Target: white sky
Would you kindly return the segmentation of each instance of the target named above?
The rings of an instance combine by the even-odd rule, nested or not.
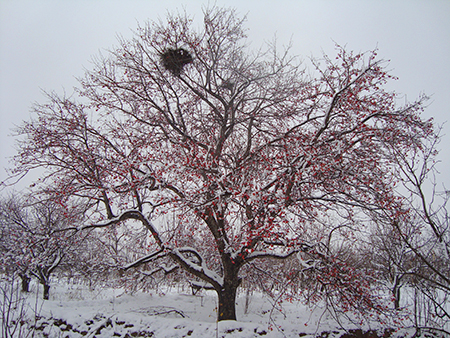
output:
[[[425,113],[425,117],[433,117],[439,125],[450,119],[450,0],[226,0],[216,0],[216,5],[236,8],[241,15],[248,14],[249,40],[256,49],[263,41],[271,39],[276,32],[280,44],[287,44],[292,37],[294,53],[305,57],[314,56],[321,57],[321,52],[334,53],[334,41],[355,51],[364,51],[379,48],[379,57],[390,60],[391,73],[401,79],[390,84],[390,88],[405,95],[408,100],[414,100],[422,91],[432,96],[431,104]],[[10,134],[13,127],[30,117],[30,107],[35,102],[46,102],[41,90],[70,94],[77,84],[75,77],[82,76],[85,68],[89,69],[91,57],[116,44],[118,34],[129,38],[138,23],[165,17],[167,10],[184,9],[198,20],[202,20],[201,9],[209,1],[193,0],[178,1],[167,0],[0,0],[0,182],[6,178],[5,167],[9,166],[8,158],[14,155],[14,141]],[[448,184],[450,176],[450,135],[446,135],[440,145],[442,162],[438,167],[441,173],[440,181]],[[443,134],[449,134],[450,124],[445,124]]]

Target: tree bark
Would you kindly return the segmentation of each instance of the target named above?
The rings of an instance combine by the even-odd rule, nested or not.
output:
[[[394,296],[394,308],[397,309],[400,307],[400,288],[401,290],[400,279],[402,277],[396,276],[395,275],[395,279],[393,289],[392,291]]]
[[[22,292],[29,292],[29,286],[31,278],[29,276],[25,275],[20,275],[21,280],[21,284]]]
[[[45,300],[49,300],[49,295],[50,285],[46,283],[43,284],[44,289],[43,294],[43,299]]]
[[[224,286],[221,290],[217,290],[219,303],[218,310],[218,321],[227,320],[236,320],[236,299],[237,289],[239,285],[239,282],[235,283],[227,283],[225,282]]]
[[[223,285],[221,289],[216,289],[218,296],[218,321],[227,320],[236,320],[236,300],[237,290],[242,280],[238,277],[240,265],[236,264],[230,259],[229,255],[222,255],[223,262],[224,274],[224,281]]]
[[[397,309],[400,307],[400,286],[396,285],[393,290],[394,298],[394,308]]]
[[[49,285],[50,278],[50,274],[46,268],[40,268],[39,275],[39,281],[42,286],[43,284],[43,300],[49,300],[49,296],[50,284]]]

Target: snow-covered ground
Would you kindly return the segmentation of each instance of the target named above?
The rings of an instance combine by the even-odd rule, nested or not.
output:
[[[299,302],[282,304],[282,311],[275,309],[270,298],[260,293],[253,293],[247,301],[247,312],[245,314],[246,294],[239,295],[237,302],[237,313],[239,321],[230,321],[216,322],[217,300],[214,292],[204,290],[193,296],[189,287],[176,286],[174,287],[162,286],[158,293],[139,293],[129,294],[120,289],[104,288],[89,289],[86,285],[67,283],[60,280],[59,284],[54,282],[50,291],[50,301],[41,301],[42,290],[37,292],[38,300],[36,301],[36,284],[32,285],[32,291],[28,297],[27,315],[32,319],[36,313],[39,319],[33,324],[35,328],[35,337],[100,337],[199,337],[203,338],[214,337],[330,337],[341,337],[345,332],[333,318],[320,307],[311,308]],[[413,337],[415,329],[404,329],[392,333],[390,337]],[[381,329],[381,324],[371,322],[370,327],[366,325],[363,329]],[[359,328],[347,321],[340,323],[347,329]]]

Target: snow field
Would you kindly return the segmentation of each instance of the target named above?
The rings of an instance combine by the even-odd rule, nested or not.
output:
[[[255,293],[250,296],[247,313],[244,313],[246,298],[245,291],[240,294],[237,301],[237,311],[238,321],[228,321],[216,322],[217,300],[214,291],[203,290],[194,296],[189,288],[161,286],[158,293],[149,293],[137,292],[130,295],[123,290],[107,287],[90,290],[88,286],[61,281],[53,283],[50,292],[50,301],[41,301],[42,289],[39,285],[33,284],[28,299],[28,317],[32,318],[35,312],[39,319],[33,324],[35,337],[67,337],[71,338],[86,337],[104,338],[109,337],[156,337],[160,338],[193,337],[209,338],[224,337],[246,338],[251,337],[308,337],[340,337],[345,333],[331,316],[320,307],[311,308],[299,302],[284,302],[280,311],[272,306],[273,301],[263,294]],[[413,337],[414,329],[404,329],[391,335],[391,337]],[[364,326],[364,330],[382,328],[378,323],[372,323],[370,327]],[[360,328],[348,322],[344,322],[345,329],[355,329]]]

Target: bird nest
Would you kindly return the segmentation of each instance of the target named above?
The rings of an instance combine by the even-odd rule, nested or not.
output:
[[[162,63],[165,69],[171,72],[174,76],[179,76],[185,65],[192,63],[193,59],[190,53],[184,49],[180,48],[176,49],[168,48],[161,56]]]

